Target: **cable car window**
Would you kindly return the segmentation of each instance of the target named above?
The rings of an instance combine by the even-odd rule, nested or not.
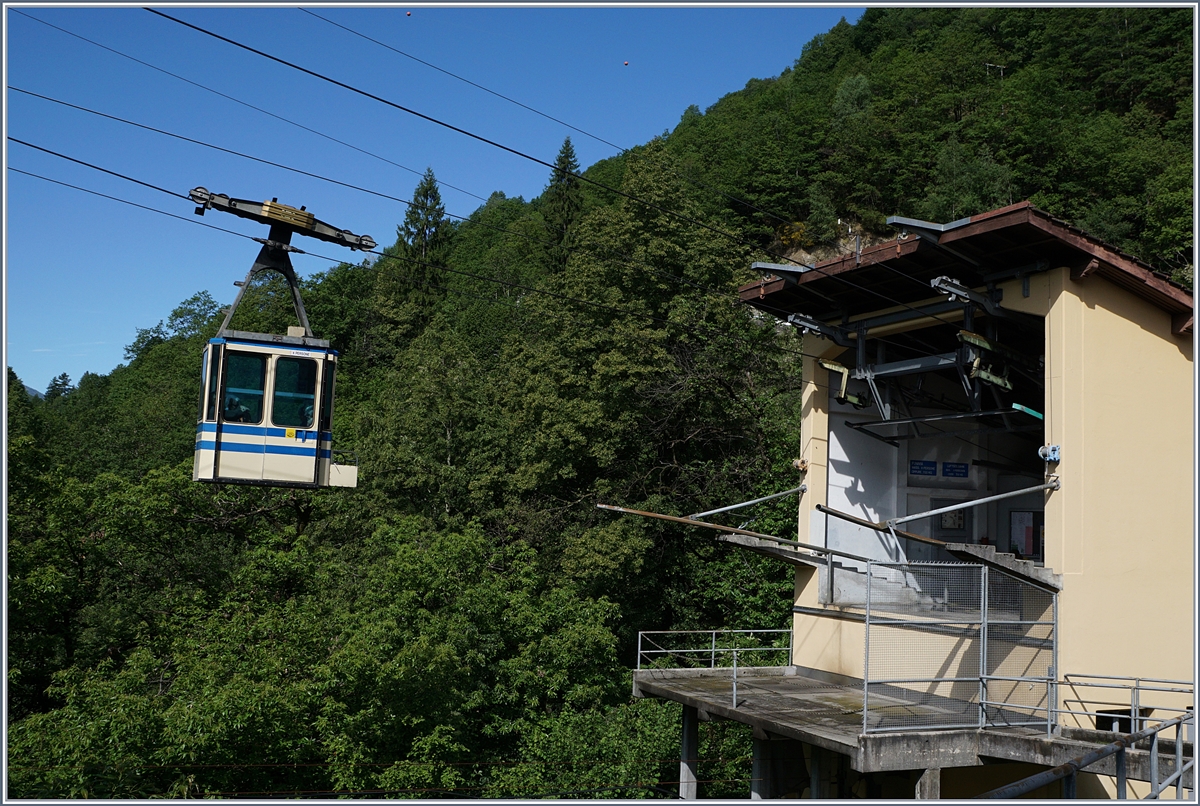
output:
[[[314,418],[317,362],[310,359],[280,357],[276,360],[274,391],[272,399],[272,423],[277,426],[311,428]]]
[[[198,412],[197,419],[203,421],[204,417],[206,394],[206,386],[208,375],[207,369],[208,367],[208,354],[206,350],[202,358],[201,367],[201,376],[200,393],[198,403]]]
[[[266,368],[266,356],[243,353],[229,352],[226,366],[224,412],[223,417],[226,422],[234,422],[255,424],[262,422]]]
[[[321,420],[319,429],[324,432],[331,431],[331,421],[332,415],[336,364],[330,360],[325,361],[325,374],[322,389]]]
[[[221,351],[214,347],[210,347],[207,352],[209,363],[207,374],[208,380],[208,386],[207,420],[212,421],[217,420],[218,382],[218,367]]]

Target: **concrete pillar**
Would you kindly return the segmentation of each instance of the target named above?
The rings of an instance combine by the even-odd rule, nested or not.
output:
[[[697,799],[698,795],[698,713],[696,708],[684,705],[683,711],[680,762],[680,774],[679,795],[680,799]]]
[[[915,791],[915,799],[940,799],[940,768],[930,768],[921,771],[917,780]]]
[[[772,749],[770,740],[754,737],[752,741],[752,762],[750,788],[750,799],[770,799],[773,795],[772,791],[771,769]]]
[[[828,796],[822,779],[825,775],[824,762],[825,750],[815,745],[811,745],[808,768],[810,775],[810,799],[824,799]]]

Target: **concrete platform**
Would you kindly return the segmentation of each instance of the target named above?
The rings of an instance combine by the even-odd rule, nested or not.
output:
[[[967,728],[863,733],[862,682],[789,666],[739,668],[737,708],[732,700],[732,669],[644,669],[633,672],[634,696],[656,696],[696,708],[702,721],[724,718],[752,726],[757,736],[795,739],[848,757],[851,768],[861,773],[975,766],[1002,760],[1056,766],[1107,743],[1109,734],[1090,736],[1048,736],[1044,727]],[[890,706],[885,696],[872,693],[872,718],[878,705],[884,714],[894,706],[919,717],[923,709],[935,718],[948,705],[944,702],[920,705],[898,699]],[[1149,752],[1133,749],[1128,756],[1128,773],[1130,780],[1149,780]],[[1161,778],[1174,771],[1173,757],[1164,751],[1158,760]],[[1114,774],[1111,757],[1088,771]],[[961,714],[964,703],[949,706]]]

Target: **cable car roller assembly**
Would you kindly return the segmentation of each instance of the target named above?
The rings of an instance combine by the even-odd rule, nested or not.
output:
[[[232,198],[197,187],[189,193],[199,216],[212,208],[270,226],[268,238],[255,238],[262,246],[225,317],[217,334],[205,347],[193,474],[193,480],[259,485],[300,487],[357,486],[357,466],[336,461],[331,432],[334,379],[337,355],[327,341],[313,337],[289,254],[302,251],[290,245],[293,232],[366,252],[377,246],[369,235],[357,235],[319,220],[309,211],[272,201],[260,202]],[[288,283],[299,327],[289,327],[287,335],[244,332],[229,329],[234,315],[254,277],[268,270],[280,273]]]

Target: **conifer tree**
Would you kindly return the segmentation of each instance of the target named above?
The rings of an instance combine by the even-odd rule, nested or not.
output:
[[[582,194],[578,175],[579,167],[569,135],[561,147],[548,185],[543,195],[543,216],[549,239],[554,244],[546,249],[552,269],[558,270],[564,268],[573,242],[573,229],[582,209]]]
[[[450,237],[450,223],[445,216],[445,210],[432,168],[428,168],[414,191],[412,200],[397,235],[404,244],[405,257],[438,267],[444,262]]]
[[[379,263],[376,292],[376,307],[381,317],[380,323],[386,344],[398,339],[402,342],[412,337],[428,320],[441,297],[444,269],[448,259],[453,228],[446,215],[432,168],[427,168],[415,189],[403,222],[397,229],[397,242],[391,247],[384,250],[385,256]]]

